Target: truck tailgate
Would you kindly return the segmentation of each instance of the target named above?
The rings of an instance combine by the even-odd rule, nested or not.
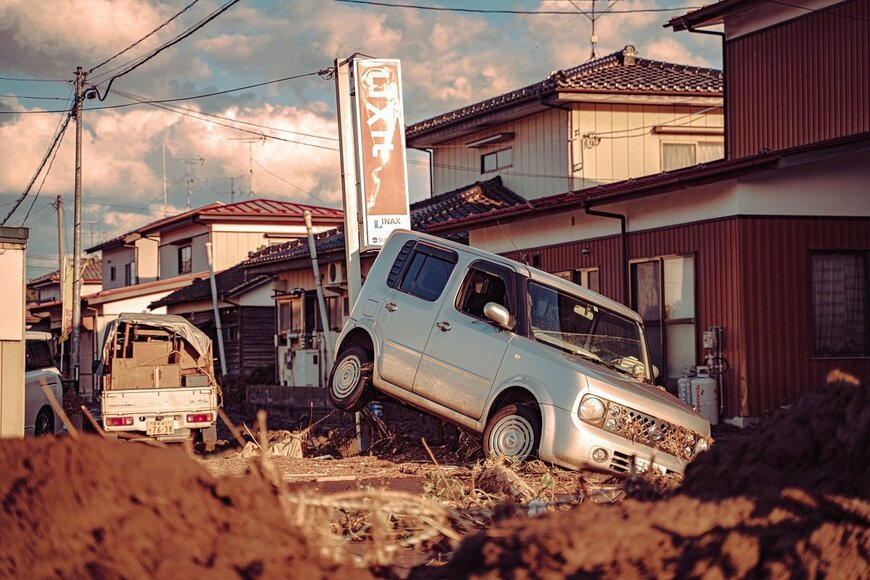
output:
[[[199,387],[193,388],[141,389],[118,391],[104,391],[103,396],[102,409],[103,415],[127,415],[163,413],[180,413],[191,411],[214,409],[217,405],[216,391],[213,387],[206,388]]]

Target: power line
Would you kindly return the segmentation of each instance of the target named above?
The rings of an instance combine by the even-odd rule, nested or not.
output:
[[[63,79],[51,79],[33,78],[11,77],[0,76],[0,80],[22,82],[59,82],[68,83],[73,81]]]
[[[31,180],[22,194],[17,198],[15,203],[0,225],[5,225],[9,218],[16,210],[29,193],[33,185],[48,161],[61,139],[69,123],[73,116],[72,112],[68,111],[63,111],[67,113],[60,129],[56,134],[53,141],[42,160]]]
[[[35,96],[22,95],[8,94],[0,95],[0,98],[11,98],[22,99],[45,100],[58,100],[65,101],[69,99],[62,97]]]
[[[487,9],[460,8],[406,4],[396,4],[366,0],[334,0],[335,2],[351,4],[368,5],[382,7],[423,10],[429,11],[486,14],[529,15],[577,15],[576,11],[565,11],[543,10],[539,11],[521,10]],[[607,11],[612,14],[652,13],[696,10],[703,6],[683,6],[679,7],[643,8]]]
[[[325,203],[320,197],[312,193],[307,191],[300,187],[290,182],[278,175],[272,172],[265,167],[258,161],[255,159],[253,159],[254,163],[258,166],[268,174],[279,180],[284,183],[296,189],[306,195],[312,198],[317,200],[322,203]]]
[[[125,108],[142,104],[159,104],[193,100],[226,94],[239,91],[302,78],[317,75],[324,71],[317,71],[300,74],[235,88],[214,92],[184,97],[165,99],[160,99],[149,101],[140,101],[132,103],[126,103],[85,108],[84,111],[88,112],[109,109]],[[65,110],[44,110],[40,111],[0,111],[0,114],[40,114],[66,112]],[[110,91],[116,94],[117,91]]]
[[[238,2],[240,0],[230,0],[206,17],[179,35],[159,47],[140,57],[129,62],[122,66],[123,70],[113,76],[108,80],[102,98],[99,94],[99,91],[95,88],[98,97],[101,101],[105,99],[114,81],[119,78],[129,73],[150,60],[160,53],[190,36],[223,13]]]
[[[172,106],[169,108],[177,112],[182,111],[205,116],[254,127],[291,134],[337,142],[338,138],[297,131],[264,125],[232,118],[215,114],[179,106]],[[150,104],[159,102],[147,97],[115,89],[112,92],[129,99],[137,101],[141,104]]]
[[[140,39],[121,51],[93,67],[87,72],[91,73],[103,66],[112,60],[134,48],[155,34],[168,25],[196,4],[200,0],[193,0],[192,2],[159,26]]]

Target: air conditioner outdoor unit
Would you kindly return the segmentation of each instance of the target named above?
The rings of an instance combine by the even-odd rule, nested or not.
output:
[[[330,262],[327,267],[327,285],[336,285],[344,283],[344,270],[342,262]]]

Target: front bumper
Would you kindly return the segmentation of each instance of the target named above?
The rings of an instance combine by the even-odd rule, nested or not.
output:
[[[582,422],[573,412],[551,405],[540,405],[544,428],[539,455],[543,459],[571,469],[581,470],[590,466],[606,469],[619,473],[629,472],[633,460],[639,469],[644,470],[651,463],[660,473],[674,473],[682,475],[688,462],[669,454],[629,440],[620,436]],[[597,449],[603,449],[607,457],[600,461],[593,458],[593,452]]]

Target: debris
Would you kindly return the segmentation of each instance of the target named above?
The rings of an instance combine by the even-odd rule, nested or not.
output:
[[[472,481],[474,486],[489,494],[496,495],[504,495],[521,504],[525,504],[532,500],[536,495],[532,488],[513,470],[511,460],[505,457],[493,457],[485,461]]]

